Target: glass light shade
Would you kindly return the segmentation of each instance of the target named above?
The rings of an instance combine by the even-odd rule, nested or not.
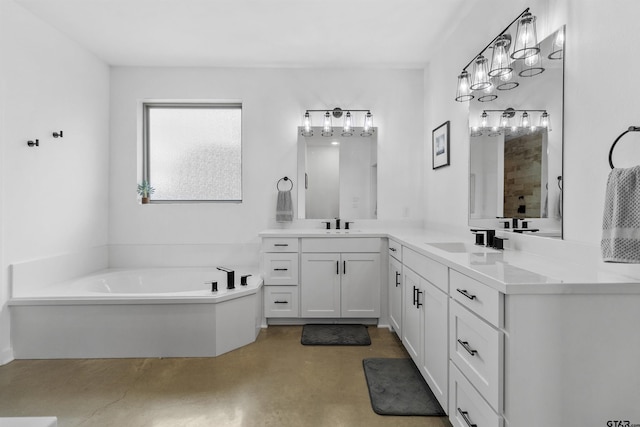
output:
[[[536,17],[529,12],[525,12],[519,20],[518,22],[515,43],[511,58],[516,59],[524,59],[535,54],[539,53],[540,49],[538,45],[536,29]]]
[[[494,77],[499,77],[512,72],[514,70],[510,65],[510,59],[508,53],[508,49],[510,44],[510,40],[506,35],[501,35],[496,40],[493,46],[493,51],[491,64],[491,68],[487,75]]]
[[[351,132],[353,126],[352,121],[352,116],[350,112],[347,112],[345,115],[344,123],[343,128],[343,132],[347,133]]]
[[[524,128],[529,127],[530,124],[529,115],[525,110],[522,115],[521,117],[520,126]]]
[[[551,122],[549,114],[546,111],[541,114],[539,123],[541,127],[543,127],[547,129],[547,131],[551,131],[552,130],[551,126]]]
[[[558,60],[563,58],[563,54],[565,38],[564,26],[557,31],[552,48],[553,51],[548,55],[548,58],[554,60]]]
[[[468,72],[464,69],[461,74],[458,76],[458,80],[457,91],[455,100],[459,102],[464,102],[469,101],[475,97],[471,93],[470,85],[470,80]]]
[[[312,125],[311,120],[311,118],[309,112],[307,111],[304,116],[303,121],[304,132],[309,133],[311,130]]]
[[[472,79],[471,90],[484,90],[488,88],[491,84],[488,73],[488,63],[487,59],[483,55],[479,55],[476,59],[473,65],[472,74]]]
[[[486,128],[488,123],[488,116],[486,112],[486,111],[482,113],[481,118],[481,124],[483,128]]]
[[[328,133],[332,132],[332,122],[330,113],[327,111],[324,116],[323,128],[323,132]]]
[[[372,114],[368,111],[365,116],[364,124],[363,129],[364,132],[368,133],[370,132],[372,127],[373,127],[373,119]]]
[[[524,60],[525,65],[530,67],[537,64],[540,60],[540,54],[538,53],[535,54],[527,57]]]

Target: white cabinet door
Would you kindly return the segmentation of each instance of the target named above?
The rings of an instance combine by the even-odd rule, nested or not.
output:
[[[417,366],[421,366],[422,362],[422,329],[421,325],[423,318],[422,311],[416,302],[416,297],[422,297],[418,293],[421,291],[420,286],[420,277],[413,271],[405,267],[403,270],[403,310],[404,316],[402,320],[402,341],[405,347]]]
[[[340,317],[341,312],[340,307],[340,283],[342,267],[340,264],[340,254],[327,253],[307,253],[302,254],[301,283],[300,287],[301,297],[301,305],[302,317]]]
[[[389,314],[391,326],[401,338],[402,334],[402,303],[403,305],[402,296],[402,264],[394,258],[390,257],[389,260],[389,274],[388,289],[389,293],[388,297],[389,301]]]
[[[345,253],[341,255],[342,280],[341,287],[341,316],[355,318],[374,318],[380,316],[380,257],[379,253]]]
[[[424,310],[423,353],[423,363],[419,366],[425,379],[436,397],[443,408],[448,408],[448,319],[448,295],[426,280],[421,279],[422,288],[421,301]]]

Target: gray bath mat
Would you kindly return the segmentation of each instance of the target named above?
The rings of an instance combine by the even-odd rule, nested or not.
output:
[[[378,414],[383,415],[418,416],[446,416],[444,411],[417,368],[411,359],[371,358],[362,360],[373,410]]]
[[[371,341],[366,326],[362,325],[309,324],[303,327],[301,342],[304,345],[317,345],[340,346],[363,346],[370,345]]]

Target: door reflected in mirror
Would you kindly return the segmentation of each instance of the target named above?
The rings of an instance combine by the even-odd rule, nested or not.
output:
[[[323,136],[322,128],[313,128],[312,136],[302,136],[302,128],[298,128],[298,180],[301,184],[298,188],[298,218],[309,219],[329,219],[333,218],[356,219],[377,219],[377,133],[375,128],[371,136],[361,136],[360,129],[356,128],[351,136],[341,136],[341,128],[334,128],[332,137]]]

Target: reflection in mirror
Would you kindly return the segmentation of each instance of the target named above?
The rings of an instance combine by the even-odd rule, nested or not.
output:
[[[342,218],[347,219],[375,219],[377,215],[377,134],[375,128],[371,136],[361,136],[361,129],[355,128],[352,136],[340,136],[342,128],[335,127],[331,137],[322,136],[322,127],[314,128],[313,136],[303,136],[300,127],[298,131],[298,183],[298,218],[319,219]]]
[[[495,78],[493,94],[497,97],[490,102],[471,101],[469,113],[470,136],[469,197],[469,225],[475,227],[508,227],[513,230],[513,218],[525,220],[529,230],[538,230],[536,234],[552,237],[562,237],[563,114],[564,48],[564,26],[540,43],[540,53],[535,64],[519,61],[511,62],[515,69],[511,79],[513,90],[500,90],[500,78]],[[518,221],[518,228],[522,229],[522,221]],[[537,73],[532,75],[533,67]]]

